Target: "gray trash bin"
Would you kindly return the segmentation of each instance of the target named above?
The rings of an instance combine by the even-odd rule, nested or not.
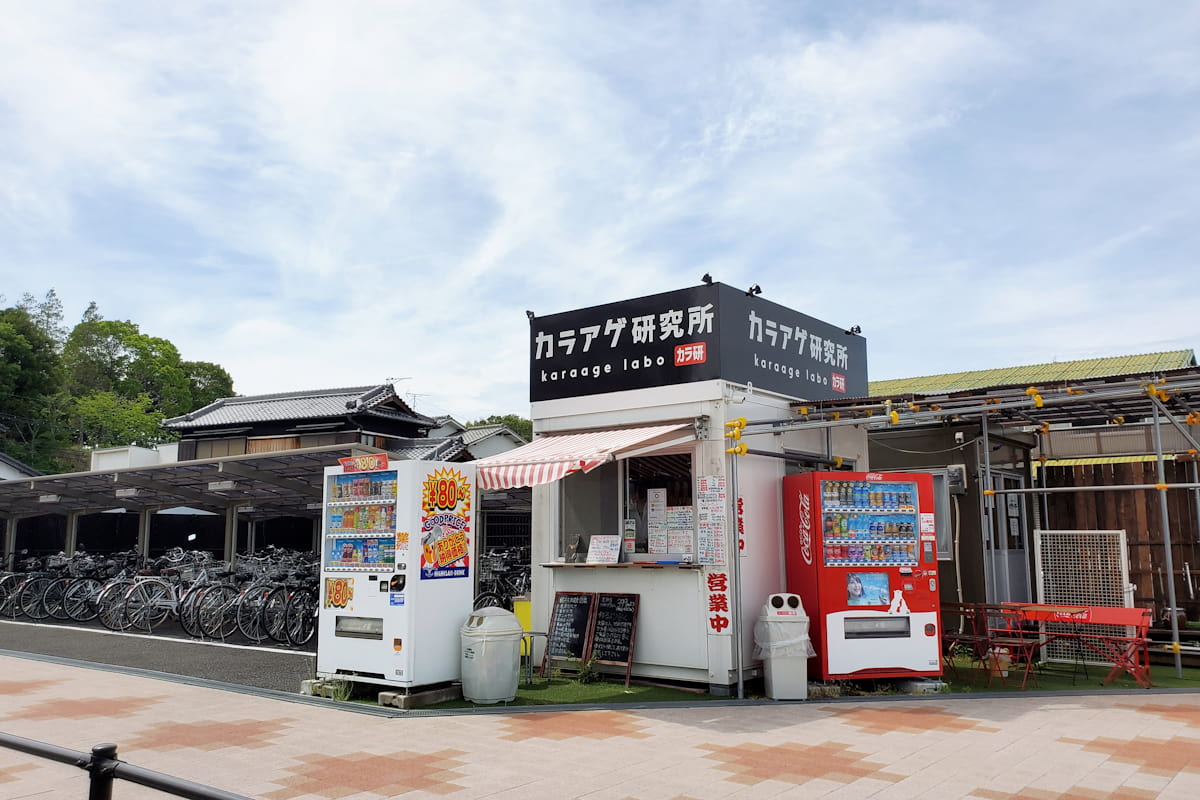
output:
[[[462,649],[461,668],[462,690],[464,698],[470,702],[486,704],[511,701],[516,697],[520,667],[520,645],[523,629],[515,615],[503,608],[487,607],[474,611],[460,629]]]
[[[763,659],[766,696],[779,700],[808,699],[807,661],[814,653],[808,633],[809,621],[797,594],[776,594],[769,597],[755,625],[754,634],[755,643],[754,656]]]

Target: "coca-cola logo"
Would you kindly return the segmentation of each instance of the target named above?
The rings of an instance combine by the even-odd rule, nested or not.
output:
[[[799,531],[801,556],[806,564],[812,565],[812,515],[811,500],[807,494],[801,494],[799,506]]]

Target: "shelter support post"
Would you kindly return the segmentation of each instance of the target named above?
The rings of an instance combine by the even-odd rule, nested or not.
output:
[[[70,556],[78,550],[78,527],[80,512],[69,512],[66,516],[66,524],[65,539],[63,551]]]
[[[232,504],[226,507],[225,514],[224,547],[224,552],[223,557],[226,562],[232,564],[236,555],[237,533],[238,525],[237,504]]]
[[[7,568],[11,568],[11,564],[15,551],[16,527],[16,518],[12,517],[4,517],[0,519],[0,542],[4,543],[0,552],[0,566]]]
[[[991,448],[989,435],[987,413],[980,417],[981,433],[979,445],[982,449],[981,461],[983,468],[980,478],[980,501],[983,563],[985,570],[985,586],[989,586],[988,599],[998,601],[1007,599],[1007,590],[1002,598],[999,593],[1000,581],[996,561],[997,555],[994,547],[993,522],[995,499],[992,487],[990,456]]]
[[[148,508],[144,508],[139,511],[138,520],[137,549],[138,554],[145,559],[149,559],[150,533],[153,512]]]
[[[1182,678],[1182,666],[1179,639],[1178,617],[1175,611],[1177,605],[1176,598],[1169,514],[1166,495],[1165,472],[1163,456],[1159,405],[1156,400],[1153,409],[1153,429],[1156,459],[1161,525],[1164,549],[1164,559],[1167,576],[1166,584],[1168,605],[1172,636],[1172,646],[1177,677]]]

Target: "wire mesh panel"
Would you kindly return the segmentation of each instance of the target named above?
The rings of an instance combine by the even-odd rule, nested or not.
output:
[[[1128,607],[1129,569],[1125,530],[1074,531],[1035,530],[1035,564],[1038,577],[1038,603],[1050,605],[1104,606]],[[1070,661],[1079,659],[1077,647],[1068,640],[1061,639],[1050,642],[1044,651],[1048,660]],[[1124,633],[1124,628],[1113,626],[1087,625],[1088,632],[1116,635]],[[1079,632],[1072,625],[1046,622],[1046,632]]]

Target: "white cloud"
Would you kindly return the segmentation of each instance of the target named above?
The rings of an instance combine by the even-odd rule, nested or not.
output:
[[[130,319],[177,344],[187,359],[220,362],[244,393],[371,383],[392,376],[436,410],[470,418],[525,409],[527,308],[543,314],[693,285],[706,270],[730,285],[762,284],[768,298],[837,324],[861,324],[869,341],[873,378],[1024,363],[1047,351],[1145,351],[1174,338],[1149,323],[1155,307],[1175,313],[1178,342],[1200,333],[1190,314],[1200,209],[1196,43],[1200,14],[1190,8],[1056,3],[1015,9],[953,3],[861,9],[766,2],[632,6],[574,2],[298,3],[251,2],[195,7],[55,2],[12,6],[0,37],[0,277],[10,298],[57,288],[71,319],[94,298],[105,316]]]

